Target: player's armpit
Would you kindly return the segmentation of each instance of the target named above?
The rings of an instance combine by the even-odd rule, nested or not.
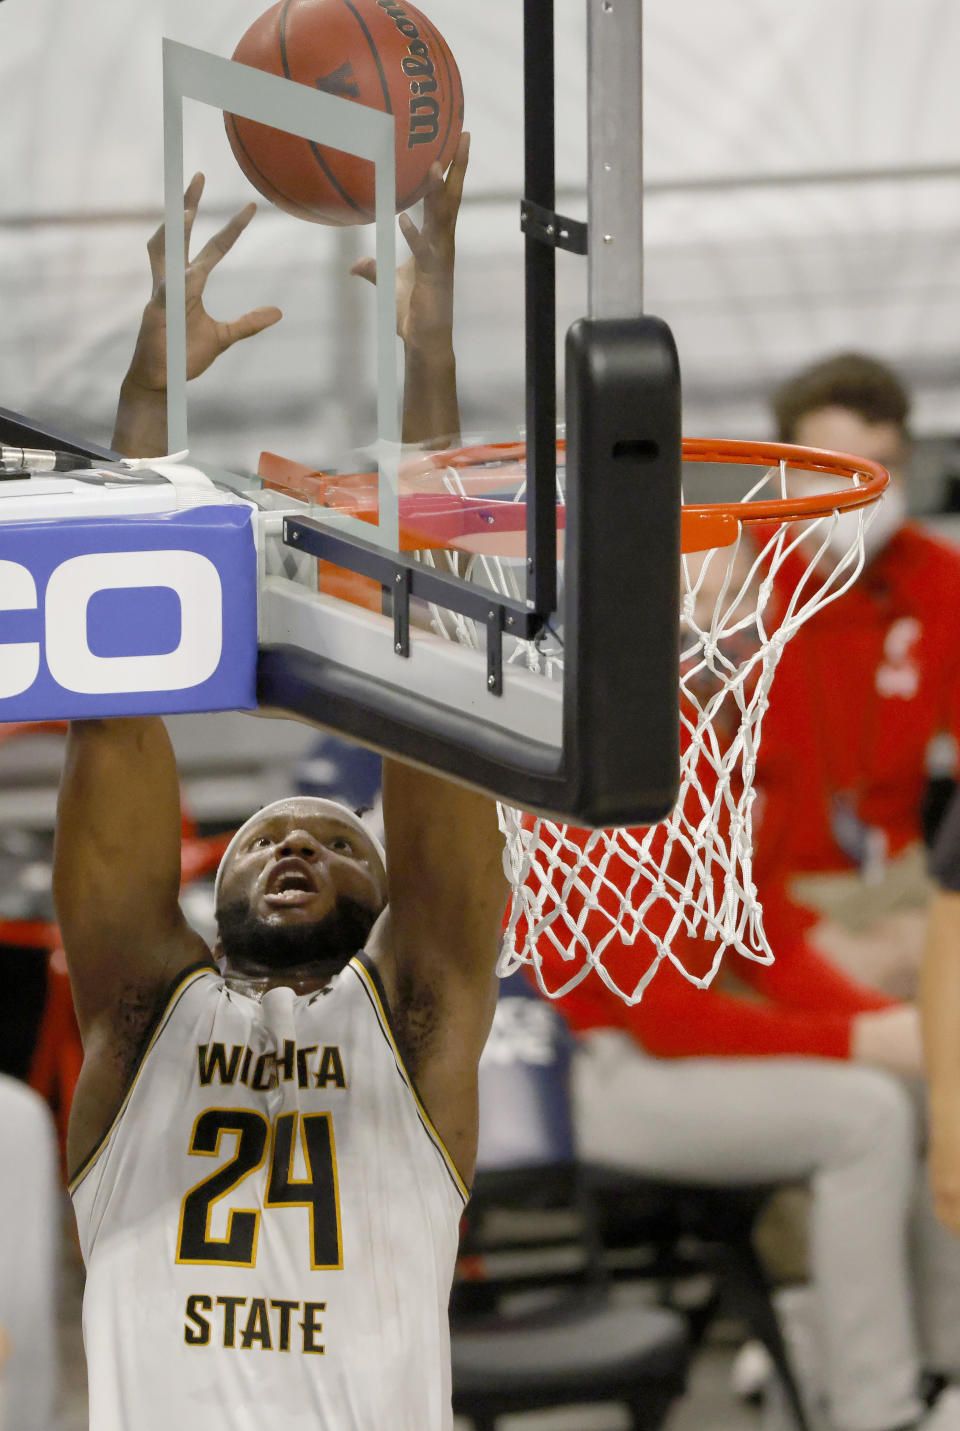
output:
[[[54,861],[54,894],[81,1033],[86,1043],[89,1029],[120,1018],[124,1000],[133,988],[148,998],[159,995],[179,969],[210,956],[203,942],[186,924],[179,907],[180,851],[180,803],[176,765],[167,733],[161,719],[148,717],[72,723],[59,795]]]
[[[422,1099],[463,1178],[470,1179],[476,1149],[476,1066],[488,1035],[496,1002],[495,968],[508,889],[502,863],[503,841],[498,827],[495,803],[490,797],[392,760],[384,760],[383,810],[386,834],[389,916],[379,924],[369,947],[378,965]]]

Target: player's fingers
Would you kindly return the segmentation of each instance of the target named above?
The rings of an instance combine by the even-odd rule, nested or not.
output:
[[[193,175],[184,193],[184,246],[185,260],[188,261],[190,240],[194,223],[205,184],[205,176],[200,171]]]
[[[206,276],[231,249],[256,212],[256,204],[251,202],[231,218],[204,246],[191,266]]]
[[[454,216],[458,212],[463,192],[464,182],[469,160],[470,144],[470,132],[463,132],[461,136],[453,158],[447,172],[445,183],[445,193],[453,208]]]
[[[184,193],[184,214],[185,260],[187,260],[191,233],[199,202],[204,188],[205,176],[199,172],[193,176]],[[161,223],[151,236],[147,243],[147,249],[153,283],[155,288],[165,279],[165,224]]]
[[[402,235],[413,257],[417,258],[425,249],[425,243],[421,231],[406,213],[399,215],[398,224]]]
[[[428,175],[428,183],[425,195],[427,202],[432,197],[440,195],[444,192],[443,170],[439,162],[435,160],[430,167]]]
[[[147,252],[150,265],[152,282],[155,290],[163,282],[165,275],[165,229],[162,223],[151,236],[147,243]]]
[[[349,270],[350,275],[361,277],[374,285],[377,281],[377,264],[375,259],[371,257],[365,257],[356,261]]]
[[[426,188],[423,194],[423,214],[425,227],[432,227],[440,223],[445,225],[448,208],[442,170],[439,162],[435,161],[429,168]]]
[[[283,315],[281,310],[273,306],[265,306],[248,312],[235,320],[222,325],[226,341],[225,346],[229,347],[235,343],[258,333],[280,321]]]

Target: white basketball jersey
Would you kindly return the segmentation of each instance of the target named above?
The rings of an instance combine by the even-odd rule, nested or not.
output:
[[[446,1431],[451,1425],[448,1301],[466,1192],[403,1067],[373,963],[360,955],[322,992],[301,996],[277,987],[258,1000],[231,990],[209,966],[185,972],[170,996],[119,1115],[70,1186],[87,1273],[83,1320],[89,1382],[91,1431],[259,1431],[275,1422],[293,1431]]]

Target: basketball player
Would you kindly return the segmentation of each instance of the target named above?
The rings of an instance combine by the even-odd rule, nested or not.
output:
[[[75,723],[71,730],[58,811],[54,887],[86,1053],[70,1131],[72,1190],[87,1270],[84,1323],[93,1431],[244,1431],[274,1421],[318,1431],[438,1431],[451,1425],[447,1301],[477,1134],[477,1065],[496,1001],[494,966],[506,889],[494,805],[485,797],[388,759],[383,783],[387,860],[352,813],[328,801],[294,798],[260,810],[236,833],[217,875],[218,938],[210,951],[179,913],[179,806],[174,755],[160,719],[139,718]],[[467,155],[463,144],[444,184],[437,173],[420,232],[404,223],[413,253],[399,315],[415,380],[406,393],[406,437],[423,421],[456,423],[451,408],[418,414],[415,396],[451,335],[437,343],[451,282],[454,227]],[[148,313],[135,356],[133,379],[152,372],[151,398],[137,409],[134,383],[126,383],[119,428],[125,447],[163,446],[162,379]],[[202,311],[204,277],[248,221],[241,215],[201,252],[191,327],[217,355],[231,335]],[[162,254],[151,251],[155,281],[162,279]],[[188,212],[200,197],[196,181],[187,192]],[[265,314],[241,319],[254,332]]]

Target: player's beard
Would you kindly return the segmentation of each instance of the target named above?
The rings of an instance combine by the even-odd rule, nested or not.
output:
[[[341,895],[332,911],[318,921],[280,926],[270,925],[251,912],[248,901],[240,899],[222,906],[217,914],[220,944],[228,966],[238,969],[281,970],[319,964],[332,975],[344,968],[351,958],[363,948],[376,917],[375,912]]]

